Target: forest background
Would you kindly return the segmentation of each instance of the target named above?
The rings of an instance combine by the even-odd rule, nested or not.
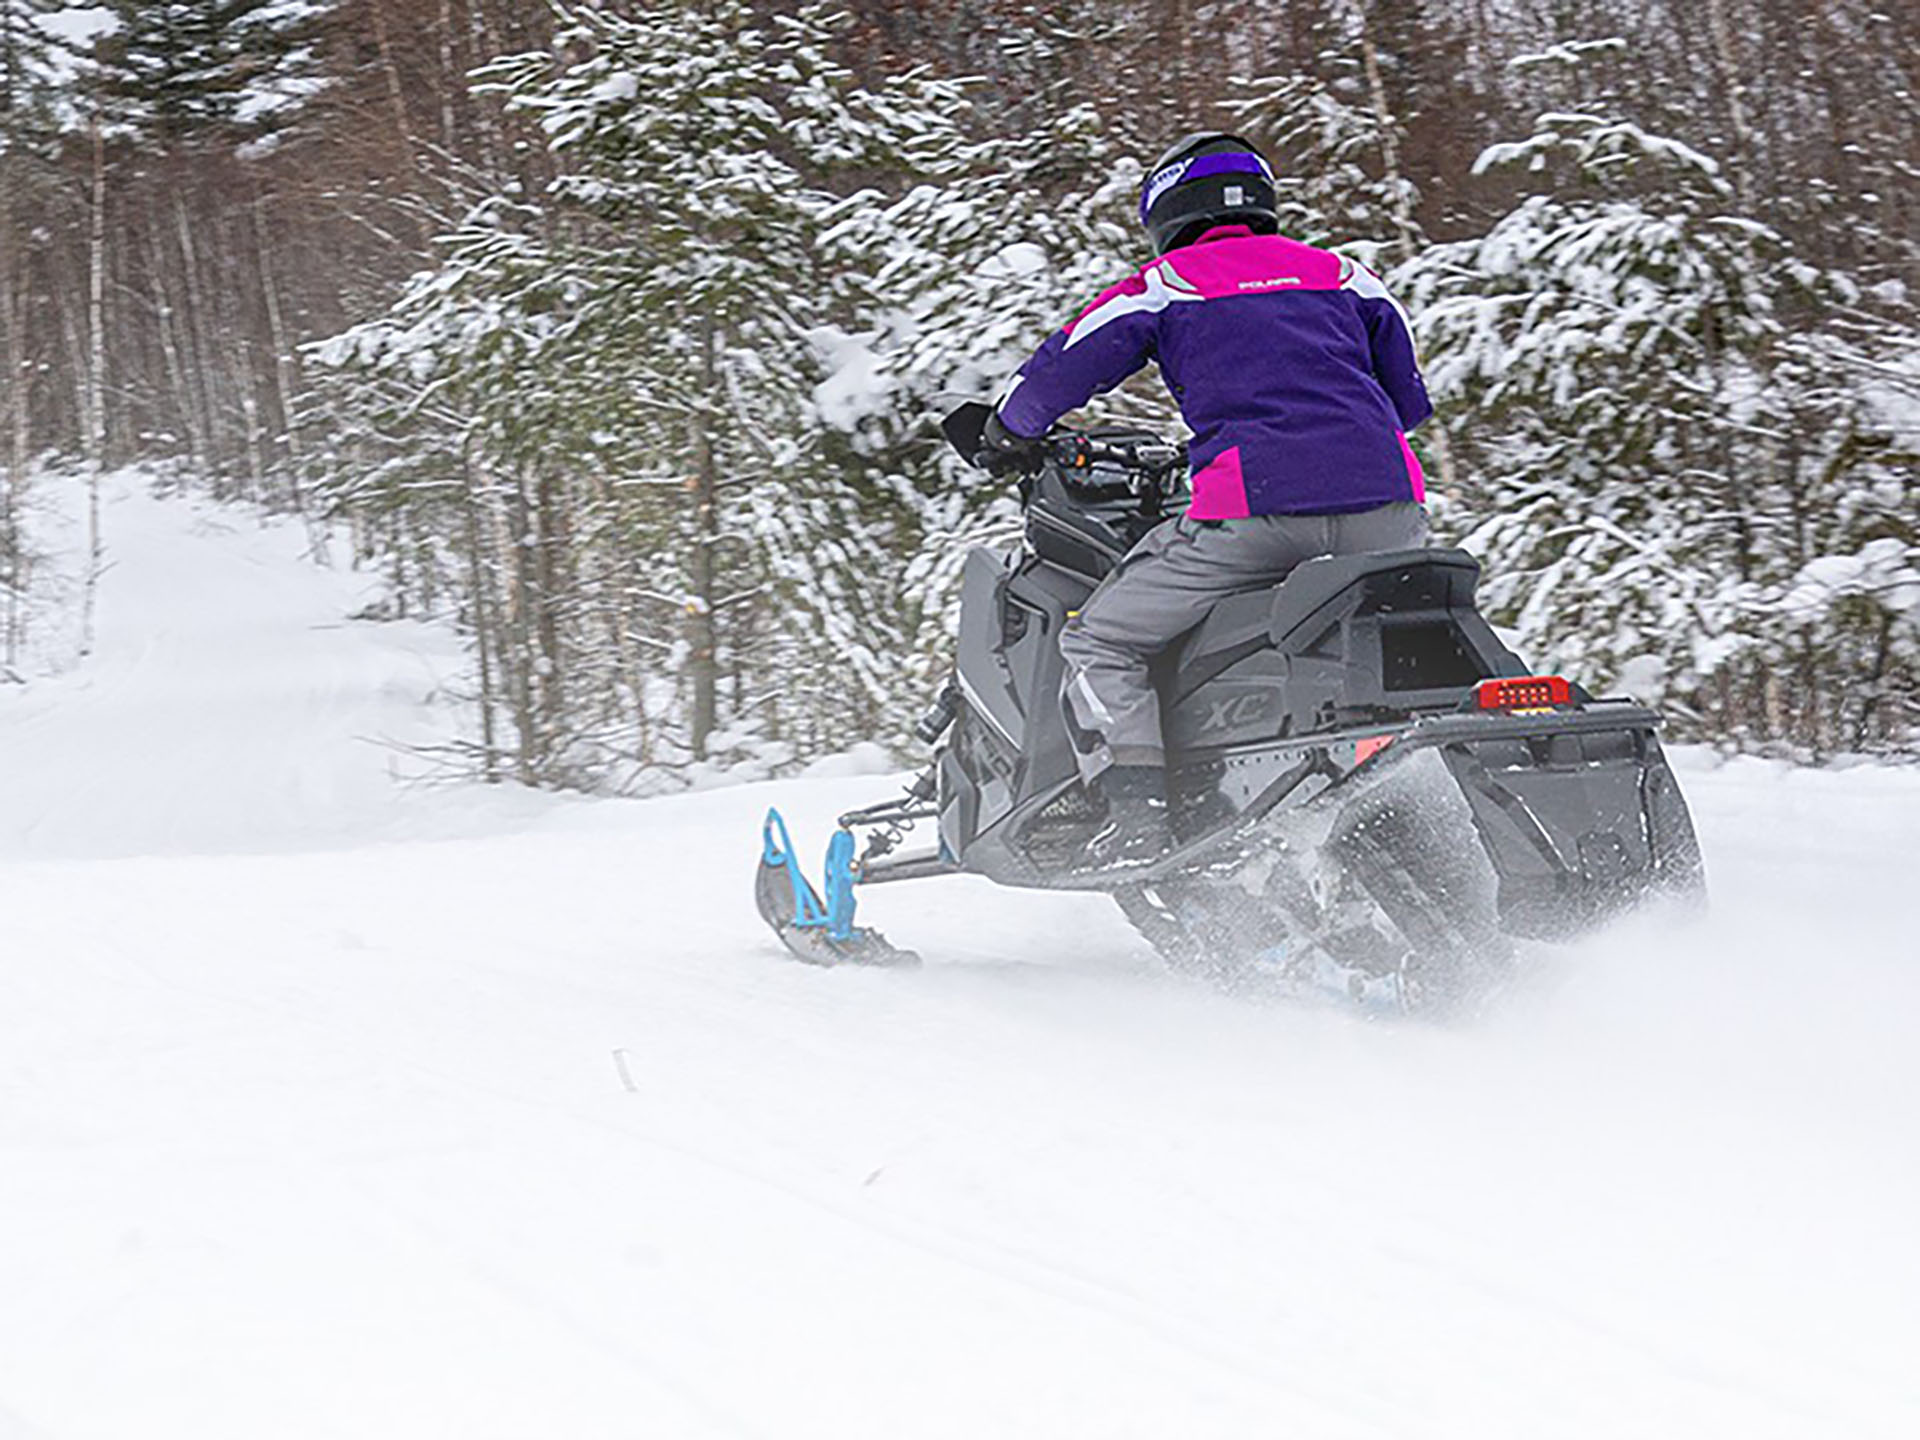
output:
[[[1530,660],[1663,705],[1678,735],[1804,759],[1920,751],[1920,7],[1841,0],[838,0],[818,6],[730,0],[117,0],[92,7],[0,0],[0,682],[26,679],[40,564],[29,519],[45,494],[135,462],[175,484],[306,516],[318,560],[384,572],[387,616],[449,615],[471,639],[474,739],[458,766],[531,783],[639,791],[768,772],[868,739],[907,753],[910,722],[941,682],[963,549],[1018,534],[1011,495],[942,454],[934,421],[952,402],[988,393],[1045,334],[1145,257],[1132,214],[1143,162],[1187,129],[1232,127],[1266,146],[1281,176],[1286,232],[1373,264],[1412,310],[1439,418],[1420,433],[1439,532],[1482,557],[1485,603]],[[1172,406],[1146,381],[1099,401],[1099,413],[1173,429]]]

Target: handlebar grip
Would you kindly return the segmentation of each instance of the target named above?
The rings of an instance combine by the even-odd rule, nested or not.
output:
[[[1013,475],[1029,477],[1038,473],[1044,464],[1044,456],[1037,453],[1029,455],[1012,452],[985,449],[977,454],[973,462],[975,467],[997,478]]]

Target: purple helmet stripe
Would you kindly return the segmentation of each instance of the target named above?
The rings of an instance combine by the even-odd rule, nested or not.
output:
[[[1257,174],[1271,181],[1273,177],[1268,165],[1257,154],[1237,152],[1206,155],[1166,168],[1150,177],[1143,191],[1140,204],[1140,220],[1145,223],[1154,204],[1169,190],[1182,183],[1218,174],[1237,173]]]

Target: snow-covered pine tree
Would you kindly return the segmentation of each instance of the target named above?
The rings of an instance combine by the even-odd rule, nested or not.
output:
[[[1818,306],[1791,312],[1766,395],[1748,398],[1742,416],[1755,432],[1764,490],[1777,510],[1767,535],[1769,564],[1746,626],[1755,643],[1725,673],[1712,719],[1731,732],[1816,757],[1842,752],[1913,754],[1920,739],[1920,366],[1911,305],[1898,285],[1861,283],[1856,273],[1830,269],[1822,273]]]
[[[1142,170],[1088,105],[1069,105],[1037,132],[1013,138],[975,136],[966,107],[952,102],[929,117],[910,152],[910,187],[891,205],[859,204],[830,235],[848,274],[862,277],[868,332],[841,338],[844,382],[829,382],[829,415],[873,461],[895,475],[918,509],[921,538],[906,573],[906,615],[913,628],[902,659],[918,690],[931,694],[949,665],[961,563],[969,546],[1012,538],[1019,518],[1010,485],[968,469],[940,442],[937,421],[960,400],[990,398],[1019,363],[1053,330],[1139,262],[1142,241],[1131,215]],[[1150,411],[1165,426],[1168,410],[1163,402]]]
[[[0,0],[0,116],[4,116],[4,137],[10,142],[36,133],[44,135],[53,129],[62,94],[63,52],[68,48],[51,22],[66,6],[59,0]]]
[[[817,339],[829,326],[845,329],[860,295],[844,284],[840,253],[823,241],[842,214],[835,197],[913,141],[885,85],[867,94],[833,58],[831,20],[816,6],[763,19],[751,5],[725,0],[713,4],[652,3],[623,12],[576,8],[551,57],[526,57],[494,71],[515,110],[537,117],[566,169],[554,187],[554,203],[595,227],[600,252],[583,266],[602,303],[579,339],[603,354],[632,397],[632,427],[663,472],[685,477],[671,555],[678,572],[658,586],[684,596],[686,749],[702,760],[770,742],[799,751],[836,746],[874,732],[892,708],[899,646],[894,555],[911,542],[893,490],[832,461],[821,445],[814,395],[827,375]]]
[[[1473,517],[1467,542],[1489,566],[1484,597],[1492,613],[1516,627],[1523,651],[1601,684],[1624,684],[1698,714],[1710,678],[1740,641],[1738,620],[1758,556],[1754,494],[1738,471],[1731,392],[1779,335],[1766,249],[1777,250],[1776,238],[1729,215],[1731,192],[1711,158],[1621,119],[1561,112],[1543,117],[1533,137],[1487,150],[1479,167],[1519,166],[1545,183],[1477,239],[1431,248],[1422,259],[1415,305],[1436,400],[1461,412],[1462,447],[1485,509]]]
[[[476,651],[483,771],[509,770],[526,783],[589,785],[657,759],[649,671],[671,657],[681,594],[652,575],[675,523],[667,494],[681,487],[649,444],[645,393],[635,386],[623,350],[603,343],[616,304],[596,270],[601,251],[572,244],[542,202],[502,196],[482,204],[448,236],[441,266],[418,276],[388,313],[315,347],[317,406],[302,427],[330,437],[310,458],[315,488],[335,511],[352,516],[368,550],[393,564],[395,597],[431,606],[437,593],[454,595]]]
[[[1530,190],[1480,238],[1430,248],[1406,271],[1437,404],[1451,409],[1473,479],[1471,512],[1453,519],[1488,568],[1484,599],[1535,660],[1666,704],[1684,731],[1830,750],[1839,744],[1886,743],[1895,709],[1888,690],[1913,686],[1910,594],[1874,550],[1874,564],[1819,566],[1837,522],[1863,488],[1882,517],[1915,493],[1884,427],[1849,450],[1845,435],[1780,417],[1827,404],[1861,436],[1871,407],[1812,381],[1815,354],[1834,355],[1823,327],[1841,282],[1794,257],[1778,233],[1739,212],[1719,164],[1695,148],[1615,115],[1565,111],[1543,115],[1531,137],[1487,149],[1478,168],[1518,171]],[[1880,643],[1834,647],[1809,624],[1808,570],[1842,583],[1844,604],[1826,615],[1858,614],[1868,570],[1894,606],[1868,627]],[[1872,680],[1875,713],[1846,715],[1850,687]]]
[[[539,198],[490,200],[450,237],[441,269],[418,280],[391,314],[324,347],[338,377],[329,394],[368,445],[334,469],[333,493],[414,512],[419,523],[488,559],[464,564],[476,618],[493,595],[488,660],[504,711],[520,731],[521,772],[549,781],[635,783],[634,768],[764,764],[903,730],[919,690],[902,687],[900,573],[920,534],[909,490],[821,417],[844,412],[848,337],[872,333],[874,294],[848,247],[860,211],[891,203],[858,182],[909,165],[953,92],[911,75],[863,90],[832,60],[832,21],[814,9],[762,21],[752,5],[724,3],[562,8],[554,47],[489,66],[481,83],[548,140],[559,176]],[[465,487],[491,486],[471,522],[420,509],[458,455]]]
[[[102,7],[114,22],[94,46],[102,96],[118,123],[136,128],[166,145],[212,126],[260,126],[313,88],[311,24],[332,7],[328,0],[106,0]]]

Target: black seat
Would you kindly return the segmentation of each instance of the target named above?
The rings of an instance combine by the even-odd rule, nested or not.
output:
[[[1419,549],[1318,558],[1300,565],[1276,591],[1268,631],[1275,645],[1290,649],[1290,640],[1311,643],[1315,636],[1296,637],[1295,632],[1312,623],[1321,610],[1357,587],[1358,592],[1349,614],[1357,616],[1473,608],[1480,566],[1470,554],[1458,549]]]
[[[1183,697],[1250,654],[1272,647],[1287,653],[1306,653],[1338,622],[1365,617],[1441,612],[1472,612],[1480,567],[1470,554],[1454,548],[1382,552],[1318,558],[1301,564],[1280,584],[1220,600],[1203,623],[1176,646],[1166,665],[1176,694]]]

